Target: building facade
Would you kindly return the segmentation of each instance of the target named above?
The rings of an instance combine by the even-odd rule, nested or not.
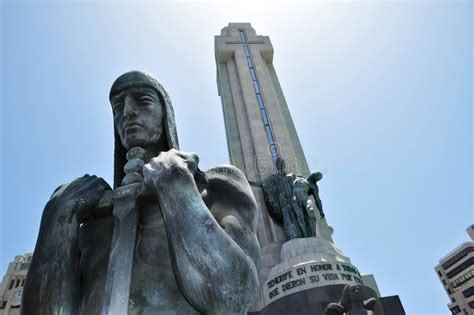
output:
[[[24,285],[27,273],[32,257],[32,253],[27,253],[27,254],[16,256],[12,262],[10,262],[6,273],[3,278],[0,287],[0,315],[15,315],[19,314],[23,287]]]
[[[469,226],[466,230],[472,240],[460,245],[440,260],[438,265],[435,266],[435,270],[445,290],[449,297],[450,301],[447,305],[452,314],[474,314],[474,224]]]

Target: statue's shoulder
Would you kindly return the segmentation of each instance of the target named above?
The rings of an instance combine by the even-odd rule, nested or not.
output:
[[[206,174],[208,181],[208,185],[206,189],[206,202],[208,206],[212,205],[217,206],[221,209],[223,208],[236,210],[241,213],[243,211],[250,214],[255,212],[257,208],[254,196],[247,179],[242,171],[235,166],[227,165],[220,165],[207,171]]]
[[[58,186],[53,192],[50,198],[51,199],[61,196],[66,190],[75,190],[84,189],[87,183],[92,181],[101,182],[105,184],[109,189],[111,189],[110,187],[105,180],[101,177],[94,175],[85,174],[85,175],[78,177],[73,180],[69,182],[64,183]],[[89,189],[93,189],[97,186],[92,186],[88,185]]]
[[[228,188],[237,188],[250,191],[250,186],[243,172],[238,168],[234,166],[230,165],[220,165],[210,169],[205,173],[209,182],[208,187],[213,188],[217,188],[216,185],[223,185]]]

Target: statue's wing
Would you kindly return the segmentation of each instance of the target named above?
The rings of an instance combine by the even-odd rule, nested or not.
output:
[[[218,223],[254,262],[257,266],[260,259],[260,249],[256,233],[258,221],[258,209],[256,203],[255,198],[248,182],[241,170],[231,165],[225,165],[211,169],[206,172],[208,183],[205,194],[205,202]]]
[[[275,220],[280,223],[284,222],[283,221],[283,216],[279,201],[279,196],[280,192],[278,189],[278,185],[276,182],[276,177],[272,175],[265,179],[262,183],[263,193],[267,208],[269,215]]]
[[[184,297],[202,314],[245,314],[255,300],[258,290],[258,277],[257,268],[260,257],[260,248],[256,234],[258,218],[258,209],[251,189],[243,173],[233,166],[222,166],[206,171],[207,186],[200,194],[191,181],[180,180],[172,181],[167,185],[162,185],[157,192],[168,238],[169,250],[173,265],[173,271],[180,290]],[[209,280],[214,284],[209,286]]]

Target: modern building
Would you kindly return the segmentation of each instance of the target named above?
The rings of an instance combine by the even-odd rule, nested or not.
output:
[[[288,107],[273,64],[274,50],[269,37],[258,35],[249,23],[229,23],[215,39],[215,51],[218,92],[221,97],[230,163],[243,170],[250,182],[262,182],[276,171],[277,160],[284,159],[286,166],[286,172],[308,176],[310,171]],[[319,214],[317,219],[316,237],[298,238],[288,239],[283,226],[272,218],[266,204],[262,188],[252,187],[260,210],[257,234],[261,248],[262,258],[258,272],[260,287],[258,299],[254,306],[249,310],[249,314],[321,314],[326,306],[331,302],[337,302],[345,285],[356,281],[361,286],[366,298],[378,297],[382,304],[391,305],[390,309],[383,308],[386,314],[405,314],[398,296],[381,298],[373,275],[362,276],[347,256],[334,245],[332,237],[333,230]]]
[[[27,254],[16,256],[12,262],[10,262],[6,273],[3,278],[0,287],[0,315],[15,315],[19,314],[23,287],[27,273],[32,257],[32,253],[27,253]]]
[[[441,259],[438,265],[435,266],[435,270],[442,284],[450,299],[450,303],[447,305],[452,314],[474,314],[474,223],[466,229],[472,241],[464,242]]]

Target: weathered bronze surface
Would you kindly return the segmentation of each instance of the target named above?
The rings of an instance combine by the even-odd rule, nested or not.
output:
[[[313,173],[307,178],[291,173],[287,174],[285,168],[285,164],[283,159],[277,157],[276,162],[277,172],[269,176],[261,182],[248,181],[252,186],[261,187],[269,214],[276,221],[283,224],[286,234],[289,240],[296,238],[312,237],[316,237],[316,222],[315,207],[310,197],[313,196],[321,218],[325,217],[319,195],[319,189],[317,183],[323,176],[320,172]]]
[[[203,172],[198,167],[199,160],[196,154],[179,151],[173,111],[169,97],[161,85],[151,76],[143,72],[133,71],[120,76],[111,87],[110,99],[114,113],[115,147],[115,161],[114,190],[100,177],[86,175],[59,187],[52,195],[43,212],[39,235],[23,293],[22,314],[98,314],[102,312],[111,288],[106,287],[109,261],[112,245],[118,256],[132,247],[129,295],[127,302],[129,314],[245,314],[256,298],[258,287],[257,269],[260,257],[260,250],[256,235],[257,221],[257,206],[249,185],[241,171],[231,166],[222,166]],[[114,212],[125,212],[121,219],[133,225],[136,219],[136,235],[131,244],[115,247],[119,243],[114,231]],[[121,192],[135,186],[141,186],[125,198],[126,208],[118,206]],[[139,159],[145,163],[141,175]],[[131,212],[137,219],[127,218]]]

